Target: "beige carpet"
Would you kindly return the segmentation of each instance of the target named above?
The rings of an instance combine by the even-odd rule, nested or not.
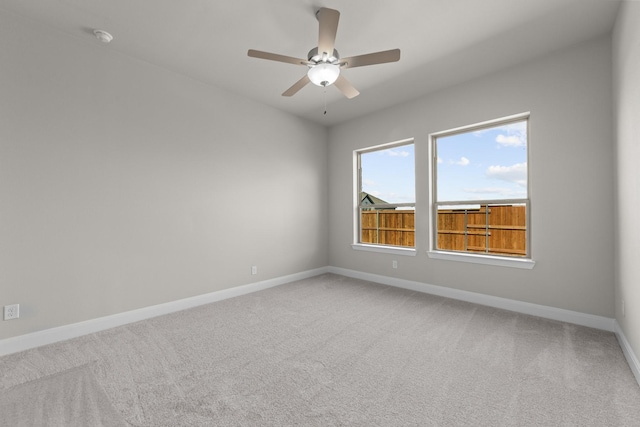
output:
[[[82,427],[95,426],[123,427],[128,425],[113,407],[104,392],[95,379],[88,365],[79,366],[48,376],[14,386],[0,393],[0,425],[18,427],[51,426]]]
[[[89,371],[114,408],[128,424],[138,426],[450,426],[640,426],[640,391],[613,334],[328,274],[76,339],[0,358],[0,394],[9,401],[19,385],[91,363]],[[13,413],[59,411],[63,405],[77,416],[99,406],[87,401],[88,409],[66,399],[52,405],[43,400],[36,409],[12,409]],[[75,395],[64,388],[81,386],[73,381],[65,381],[57,386],[62,396]]]

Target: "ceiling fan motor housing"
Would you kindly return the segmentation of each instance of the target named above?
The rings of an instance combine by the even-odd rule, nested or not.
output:
[[[326,55],[326,58],[322,58],[325,56],[324,53],[319,53],[317,46],[309,51],[308,55],[308,60],[316,64],[322,62],[334,63],[338,61],[340,57],[339,56],[338,52],[335,48],[331,56]]]

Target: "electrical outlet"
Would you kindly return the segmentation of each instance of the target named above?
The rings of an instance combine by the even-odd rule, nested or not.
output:
[[[395,260],[393,260],[392,263],[392,268],[397,269],[398,265],[397,261]]]
[[[10,320],[19,318],[19,304],[11,304],[13,305],[8,305],[4,306],[4,320]]]
[[[251,273],[252,275],[256,275],[258,271],[257,268],[257,266],[252,266],[251,269]]]

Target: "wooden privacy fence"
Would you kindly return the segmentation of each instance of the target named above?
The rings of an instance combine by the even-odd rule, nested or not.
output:
[[[437,222],[437,249],[501,255],[526,256],[526,205],[484,205],[474,209],[465,208],[459,209],[439,210]],[[362,210],[361,217],[362,243],[369,243],[410,247],[415,247],[415,225],[414,210]]]
[[[526,205],[483,205],[478,209],[438,210],[438,249],[505,255],[526,256]]]
[[[361,216],[362,243],[370,243],[399,246],[415,247],[415,232],[414,211],[406,210],[394,210],[390,209],[378,210],[363,210]]]

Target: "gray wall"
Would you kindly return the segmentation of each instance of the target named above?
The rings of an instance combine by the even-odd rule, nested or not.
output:
[[[486,294],[608,317],[614,317],[613,160],[611,74],[611,41],[609,37],[591,41],[521,65],[334,127],[329,133],[330,195],[330,265],[339,267]],[[435,132],[527,111],[531,111],[529,161],[531,197],[532,255],[537,264],[532,271],[431,259],[427,258],[428,240],[428,134]],[[416,164],[417,256],[411,257],[356,251],[351,248],[353,232],[353,190],[352,153],[354,149],[405,139],[415,138]],[[392,259],[398,259],[398,270],[392,270]]]
[[[638,158],[632,117],[638,117],[638,61],[631,61],[633,44],[638,44],[638,5],[627,5],[629,17],[619,21],[614,43],[616,55],[619,205],[619,236],[614,240],[614,164],[612,106],[611,39],[601,38],[335,127],[330,130],[114,52],[90,38],[76,39],[3,12],[0,22],[0,304],[21,303],[21,320],[0,323],[0,339],[329,265],[611,317],[616,316],[638,352],[640,336],[639,308],[637,254],[637,225],[623,213],[637,207],[638,174],[631,160]],[[431,259],[427,258],[428,184],[427,138],[429,133],[527,111],[531,112],[530,166],[534,270],[523,270]],[[416,140],[417,169],[418,255],[413,258],[352,250],[352,150],[412,137]],[[614,247],[619,255],[616,295],[614,299]],[[259,276],[250,276],[250,265],[259,265]],[[619,312],[623,296],[626,300],[626,318]],[[390,268],[393,258],[400,262],[397,271]]]
[[[117,54],[88,35],[86,39],[74,38],[4,12],[0,18],[0,305],[20,303],[20,320],[0,322],[0,339],[325,266],[328,262],[327,212],[327,131],[321,127],[151,65]],[[258,265],[258,276],[250,275],[251,265]]]
[[[614,33],[614,82],[616,149],[616,189],[616,271],[616,318],[636,355],[640,355],[640,223],[637,216],[640,211],[640,171],[638,164],[640,157],[640,2],[624,2],[621,7]],[[622,310],[623,300],[625,308],[623,314]]]

